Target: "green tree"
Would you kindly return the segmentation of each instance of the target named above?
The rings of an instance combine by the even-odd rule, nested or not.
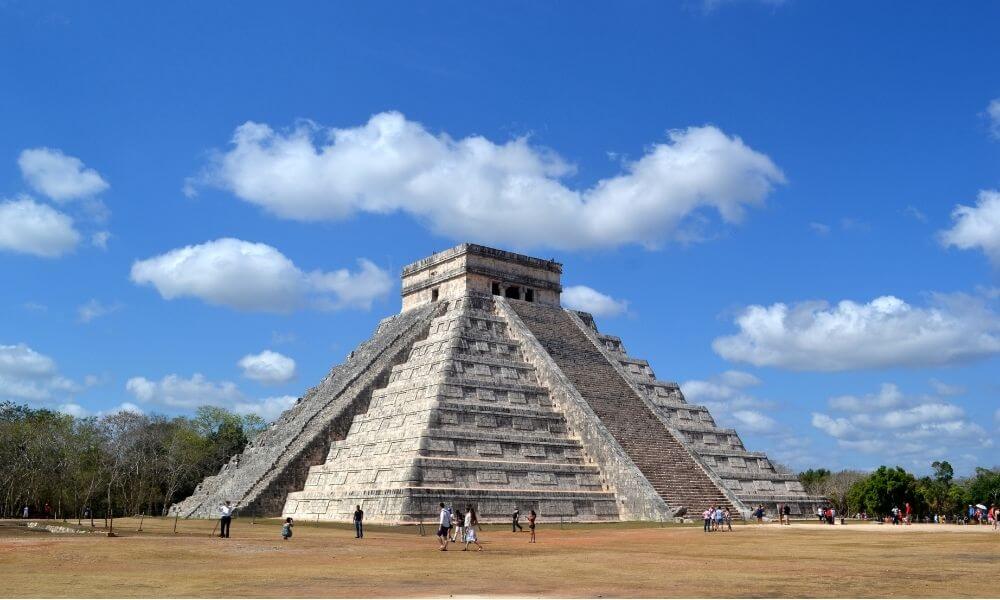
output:
[[[823,495],[821,490],[827,479],[832,475],[828,469],[820,468],[818,469],[809,469],[798,474],[798,479],[807,493],[814,495]]]
[[[915,512],[919,513],[926,506],[926,502],[918,490],[917,482],[914,476],[900,467],[891,468],[886,466],[881,466],[868,476],[852,485],[847,495],[847,503],[851,512],[862,511],[879,518],[890,513],[893,506],[902,509],[906,502],[910,503]]]

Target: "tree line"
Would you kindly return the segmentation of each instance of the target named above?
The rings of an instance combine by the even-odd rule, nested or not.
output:
[[[893,507],[902,509],[908,501],[917,517],[937,515],[958,521],[966,515],[969,505],[1000,506],[1000,467],[986,468],[979,466],[971,476],[956,478],[951,464],[947,461],[936,461],[931,464],[932,474],[918,478],[901,467],[882,466],[870,473],[848,470],[833,472],[826,469],[811,469],[799,473],[798,478],[808,493],[825,497],[840,515],[866,514],[870,517],[880,518],[889,515]]]
[[[170,505],[190,495],[202,478],[217,472],[232,455],[242,452],[248,442],[267,426],[257,415],[238,415],[218,407],[200,407],[193,417],[169,417],[122,411],[98,417],[78,418],[63,413],[4,402],[0,408],[0,515],[21,517],[26,506],[30,515],[63,518],[103,517],[140,514],[153,515],[165,514]]]

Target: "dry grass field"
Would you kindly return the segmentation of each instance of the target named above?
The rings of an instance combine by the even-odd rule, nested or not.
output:
[[[0,597],[378,597],[395,596],[704,597],[1000,597],[1000,535],[985,527],[856,525],[827,527],[799,522],[790,527],[739,525],[734,532],[703,534],[699,525],[661,527],[647,523],[564,527],[542,523],[537,544],[528,545],[528,534],[513,534],[502,525],[489,525],[481,536],[486,552],[438,551],[432,530],[422,538],[413,527],[370,527],[364,540],[355,540],[349,526],[298,523],[292,541],[281,541],[278,521],[234,520],[231,540],[210,537],[213,521],[181,521],[178,534],[171,534],[172,519],[146,519],[139,534],[136,520],[115,521],[116,538],[95,534],[63,535],[31,531],[14,521],[0,522]]]

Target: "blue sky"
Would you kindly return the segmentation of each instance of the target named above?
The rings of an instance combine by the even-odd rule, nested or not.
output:
[[[737,427],[747,443],[794,467],[870,468],[887,462],[924,472],[934,459],[950,459],[962,473],[1000,460],[1000,78],[996,4],[775,2],[510,3],[162,3],[0,2],[0,398],[90,415],[130,405],[146,412],[182,413],[205,401],[271,415],[317,382],[399,304],[398,271],[406,263],[463,241],[488,243],[562,261],[570,299],[597,313],[601,330],[622,336],[631,354],[648,359],[661,379],[680,381],[690,401],[708,404],[721,424]]]

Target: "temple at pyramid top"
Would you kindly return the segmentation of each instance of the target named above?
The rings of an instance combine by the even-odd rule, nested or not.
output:
[[[560,306],[562,264],[553,260],[546,260],[470,243],[464,243],[405,266],[402,272],[402,312],[432,302],[461,297],[470,293],[478,293],[554,306]]]

